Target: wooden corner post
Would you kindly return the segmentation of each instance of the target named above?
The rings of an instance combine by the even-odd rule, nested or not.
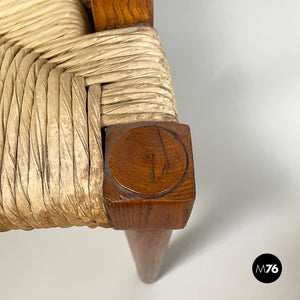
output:
[[[189,127],[185,125],[172,123],[148,122],[111,126],[106,129],[105,160],[104,195],[106,209],[112,225],[115,229],[125,230],[136,264],[140,278],[146,282],[153,282],[157,278],[161,262],[171,234],[171,229],[182,229],[186,224],[191,212],[195,196],[195,189],[192,150]]]
[[[137,123],[110,126],[106,128],[105,139],[104,201],[108,216],[114,229],[125,230],[126,234],[136,265],[140,278],[145,282],[150,283],[157,279],[162,259],[173,229],[182,229],[186,224],[191,212],[195,197],[194,171],[190,131],[188,126],[176,123],[154,122],[141,122]],[[133,25],[140,23],[153,24],[153,0],[91,0],[95,26],[97,31],[117,27]]]

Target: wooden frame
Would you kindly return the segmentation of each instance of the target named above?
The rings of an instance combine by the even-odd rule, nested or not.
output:
[[[135,25],[139,23],[144,23],[153,26],[153,0],[91,0],[93,16],[96,31],[100,31],[113,28],[127,26],[131,25]]]
[[[188,126],[175,123],[149,122],[110,126],[105,131],[105,142],[104,199],[108,217],[114,229],[125,230],[128,241],[133,254],[140,278],[145,282],[150,283],[157,279],[163,256],[171,235],[172,229],[180,229],[186,225],[191,212],[195,197],[195,189],[194,172],[190,131]],[[118,27],[134,25],[140,23],[153,25],[153,0],[92,0],[91,4],[95,27],[97,31]]]

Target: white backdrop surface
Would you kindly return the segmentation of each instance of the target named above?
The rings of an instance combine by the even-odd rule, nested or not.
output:
[[[147,285],[138,280],[124,234],[113,230],[80,228],[9,232],[0,234],[0,300],[93,300],[97,299],[110,300],[120,299],[141,300],[180,299],[199,300],[250,300],[254,299],[273,300],[278,299],[295,300],[300,299],[300,239],[299,235],[300,187],[300,2],[296,0],[228,0],[224,1],[206,0],[155,0],[155,26],[158,30],[168,58],[172,74],[180,120],[190,126],[192,131],[197,188],[197,199],[190,221],[185,230],[174,232],[164,263],[160,279],[155,284]],[[279,256],[283,266],[282,276],[273,284],[264,284],[257,281],[252,274],[251,267],[255,258],[266,251]]]

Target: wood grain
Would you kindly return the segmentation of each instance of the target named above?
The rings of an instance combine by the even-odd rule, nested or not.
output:
[[[169,191],[173,187],[180,181],[186,169],[187,163],[187,157],[183,145],[178,141],[174,135],[164,128],[157,126],[141,126],[128,131],[118,138],[111,149],[109,159],[109,168],[114,179],[123,187],[137,194],[150,196]],[[130,165],[135,167],[129,167]]]
[[[111,224],[116,229],[149,229],[153,230],[162,229],[180,229],[186,225],[194,202],[195,194],[195,188],[193,162],[191,142],[189,127],[185,125],[172,123],[148,122],[111,126],[106,131],[104,186],[104,201]]]
[[[130,26],[142,23],[153,26],[153,0],[91,0],[93,15],[94,22],[96,31],[100,31],[113,28],[126,26]]]
[[[130,230],[126,232],[126,236],[128,240],[135,262],[138,273],[141,280],[147,283],[151,283],[155,281],[158,277],[160,268],[163,258],[166,249],[171,236],[172,230],[148,230],[140,231]]]

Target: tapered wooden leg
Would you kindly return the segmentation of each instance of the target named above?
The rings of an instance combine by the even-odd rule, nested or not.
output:
[[[135,262],[136,266],[140,279],[146,283],[151,283],[155,281],[158,277],[160,268],[163,258],[164,254],[169,242],[172,230],[128,230],[125,231]]]

